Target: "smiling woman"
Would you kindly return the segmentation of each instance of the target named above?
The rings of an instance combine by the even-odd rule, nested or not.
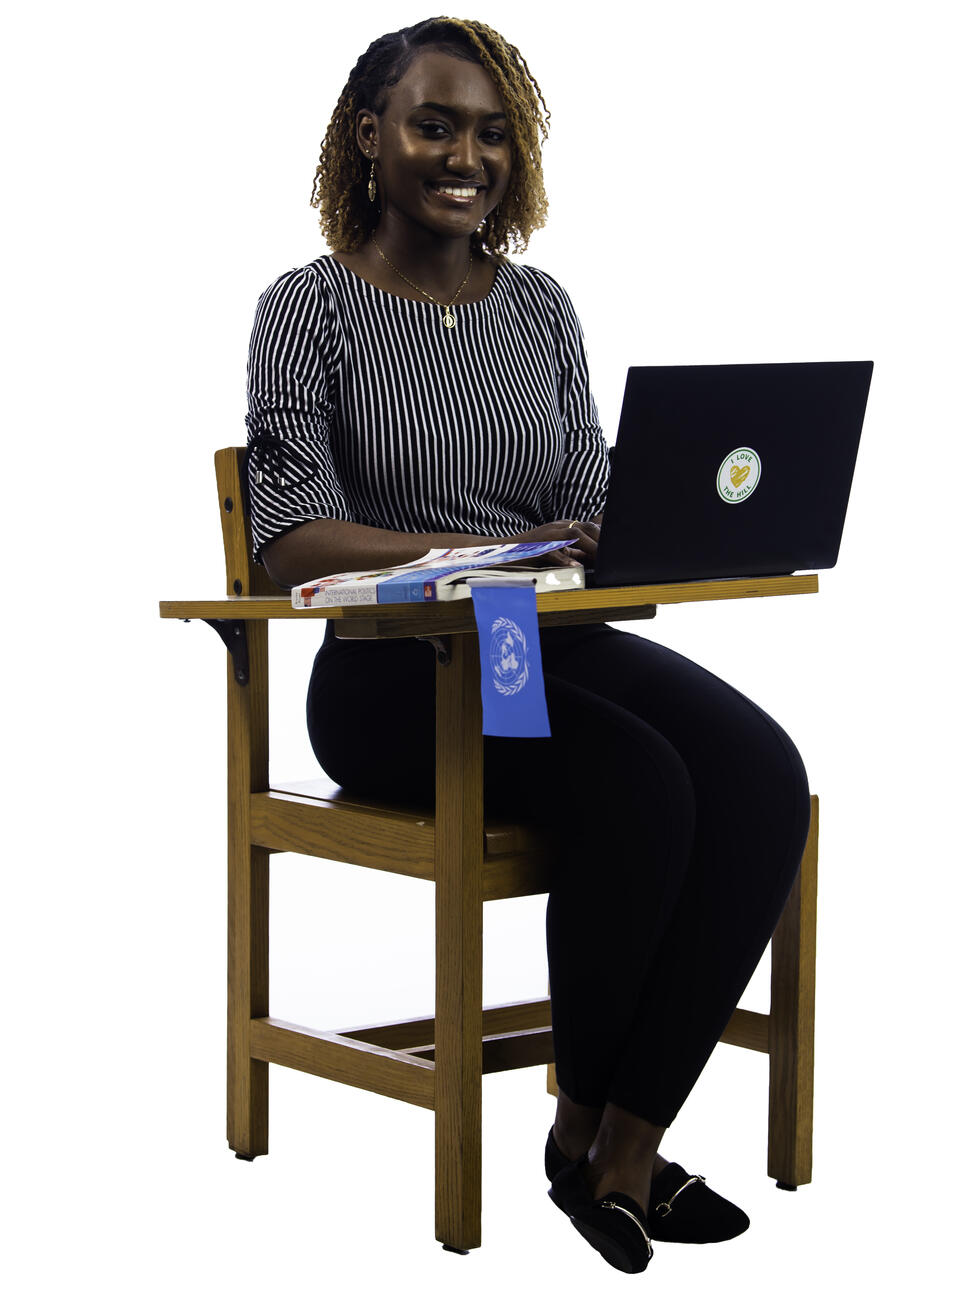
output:
[[[413,288],[409,270],[426,279],[429,291],[419,290],[435,300],[471,301],[483,296],[494,277],[489,258],[477,257],[476,270],[457,288],[457,256],[467,259],[466,271],[474,271],[472,237],[504,201],[509,191],[513,156],[502,99],[483,67],[439,50],[430,50],[417,57],[396,85],[387,91],[383,112],[362,110],[356,114],[357,146],[371,160],[370,183],[377,186],[379,221],[369,240],[389,267]],[[371,250],[366,245],[366,257],[356,265],[354,251],[339,252],[339,261],[360,271],[368,267]],[[444,322],[451,328],[456,319],[449,312]]]
[[[440,17],[379,38],[355,64],[327,129],[312,197],[333,253],[282,275],[260,297],[249,350],[248,469],[255,556],[282,587],[345,570],[389,568],[438,547],[518,540],[564,540],[548,560],[566,564],[595,558],[608,480],[608,452],[590,389],[582,330],[568,294],[547,272],[508,260],[546,220],[540,152],[549,114],[520,52],[484,24]],[[707,1062],[767,944],[796,874],[808,830],[809,800],[802,761],[783,729],[740,693],[690,661],[639,636],[601,624],[540,631],[550,739],[484,737],[484,797],[487,814],[546,819],[561,848],[548,902],[547,937],[558,1104],[544,1157],[553,1200],[613,1266],[634,1273],[648,1266],[651,1237],[671,1241],[723,1241],[748,1227],[746,1215],[658,1152],[659,1144]],[[312,748],[325,772],[351,791],[396,802],[433,805],[435,784],[435,658],[419,640],[338,641],[330,622],[309,683],[307,715]],[[723,810],[738,803],[760,810],[746,840],[726,836]],[[567,814],[564,772],[582,773]]]
[[[461,90],[473,89],[473,110],[480,95],[483,112],[481,139],[508,157],[508,182],[478,213],[475,242],[487,253],[523,252],[531,233],[545,224],[547,204],[541,169],[541,140],[547,138],[550,116],[538,86],[518,50],[484,24],[442,18],[378,38],[358,60],[339,99],[325,134],[311,202],[319,208],[322,231],[335,251],[353,252],[375,230],[378,214],[367,193],[372,161],[381,196],[385,159],[377,158],[374,132],[395,98],[395,108],[411,115],[410,126],[426,139],[449,139],[458,124],[452,112],[459,104],[452,97],[420,94],[419,100],[402,94],[401,81],[421,52],[444,54],[467,65],[457,71]],[[362,121],[372,123],[367,132],[362,133]],[[411,94],[419,92],[415,83],[408,88]],[[437,60],[441,72],[449,65]]]

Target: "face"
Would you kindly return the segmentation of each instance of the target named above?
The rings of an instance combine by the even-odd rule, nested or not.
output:
[[[389,93],[386,109],[381,118],[363,110],[358,119],[358,139],[365,155],[375,157],[379,199],[383,214],[418,225],[433,233],[456,237],[471,235],[502,199],[511,177],[512,155],[509,130],[499,92],[483,67],[440,52],[431,51],[419,54],[396,86]]]

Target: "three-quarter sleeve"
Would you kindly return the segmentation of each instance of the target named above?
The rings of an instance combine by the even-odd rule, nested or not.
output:
[[[547,504],[550,519],[591,520],[604,510],[609,478],[608,449],[590,388],[588,364],[582,329],[571,300],[562,287],[548,274],[540,272],[551,297],[555,314],[556,334],[556,364],[559,402],[564,432],[564,455],[557,478],[549,493]]]
[[[264,291],[258,302],[248,355],[248,412],[244,420],[248,431],[248,484],[255,559],[259,559],[261,548],[275,537],[299,524],[320,518],[350,519],[350,513],[333,461],[329,437],[335,407],[329,396],[329,377],[335,373],[338,333],[324,284],[311,266],[285,272]]]

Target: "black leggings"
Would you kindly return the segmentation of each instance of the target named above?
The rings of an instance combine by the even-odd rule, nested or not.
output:
[[[658,1126],[670,1126],[710,1056],[769,941],[796,875],[809,826],[809,795],[804,765],[794,745],[777,723],[740,692],[689,660],[645,638],[604,625],[542,629],[542,656],[552,736],[535,739],[484,737],[486,812],[541,820],[562,840],[547,909],[547,943],[557,1083],[573,1102],[594,1108],[612,1102]],[[358,792],[405,802],[433,803],[435,657],[430,644],[418,640],[339,642],[330,624],[313,669],[308,696],[308,726],[314,753],[330,778]]]

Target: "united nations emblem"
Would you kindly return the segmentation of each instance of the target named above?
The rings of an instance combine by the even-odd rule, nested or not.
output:
[[[500,694],[510,696],[518,693],[528,681],[527,648],[525,636],[517,623],[506,617],[498,617],[492,622],[489,655],[493,685]]]
[[[761,464],[759,456],[751,447],[739,447],[727,455],[719,468],[716,480],[717,493],[723,501],[732,504],[740,503],[752,495],[758,484],[761,474]]]

